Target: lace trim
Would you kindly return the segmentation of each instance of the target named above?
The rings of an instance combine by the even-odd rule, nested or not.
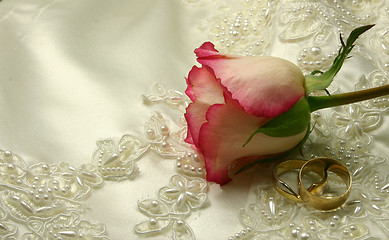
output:
[[[31,166],[26,165],[20,157],[10,151],[0,150],[0,236],[4,239],[14,239],[18,234],[18,222],[27,227],[27,233],[23,233],[23,239],[109,239],[102,224],[93,224],[81,218],[81,214],[86,210],[85,202],[92,190],[101,187],[105,180],[118,181],[135,178],[137,170],[135,161],[139,159],[147,152],[151,151],[163,158],[176,159],[176,169],[179,174],[172,177],[168,186],[160,188],[158,199],[153,200],[149,199],[139,202],[139,211],[151,218],[135,226],[135,232],[139,234],[156,233],[171,227],[174,239],[194,239],[194,234],[190,227],[185,221],[192,211],[196,211],[204,206],[207,201],[207,182],[202,178],[206,175],[202,157],[195,153],[190,148],[184,141],[186,134],[185,120],[181,119],[178,124],[178,131],[171,131],[166,121],[161,114],[156,112],[145,125],[145,138],[128,134],[124,135],[117,144],[109,139],[97,141],[97,148],[92,158],[94,164],[83,164],[77,168],[66,163],[62,163],[50,165],[42,163]],[[168,91],[158,84],[154,84],[153,95],[143,96],[146,104],[164,103],[182,112],[188,104],[183,94],[176,91]]]
[[[106,235],[104,224],[93,224],[85,220],[81,219],[80,215],[85,209],[84,201],[90,193],[91,189],[97,188],[102,185],[103,179],[98,173],[95,166],[88,164],[84,164],[77,168],[73,167],[66,163],[61,163],[57,165],[49,165],[42,163],[31,166],[27,166],[19,156],[9,151],[0,150],[0,236],[4,239],[15,239],[18,234],[18,226],[15,222],[19,222],[27,228],[27,233],[23,234],[23,239],[64,239],[68,238],[77,239],[109,239]]]
[[[194,233],[190,227],[185,221],[192,211],[196,211],[206,205],[207,201],[207,183],[203,178],[205,174],[204,162],[201,156],[193,151],[184,141],[186,137],[186,122],[181,118],[178,124],[180,129],[175,132],[171,132],[167,126],[165,121],[161,114],[155,113],[146,124],[146,135],[159,147],[153,150],[162,158],[176,158],[176,170],[181,175],[174,175],[167,186],[161,188],[156,199],[147,199],[138,203],[139,210],[145,215],[149,217],[149,219],[136,225],[134,229],[137,234],[160,234],[171,228],[173,239],[195,239]],[[158,84],[154,84],[153,94],[143,96],[145,104],[164,103],[174,108],[183,113],[188,105],[187,100],[181,92],[167,90]]]
[[[138,204],[139,210],[150,218],[144,222],[140,223],[135,226],[135,233],[142,234],[159,233],[163,231],[168,227],[172,227],[173,239],[195,239],[193,231],[190,227],[184,220],[189,215],[191,211],[196,210],[204,206],[207,199],[207,182],[200,178],[190,178],[179,175],[174,175],[171,179],[169,185],[160,189],[157,200],[151,199],[143,200]]]

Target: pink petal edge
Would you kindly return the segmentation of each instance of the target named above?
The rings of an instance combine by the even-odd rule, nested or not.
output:
[[[244,57],[232,55],[223,55],[218,52],[210,42],[206,42],[199,48],[195,50],[198,62],[212,69],[216,77],[221,79],[221,84],[227,88],[232,95],[248,113],[260,117],[274,117],[287,111],[306,93],[303,86],[304,76],[297,66],[283,59],[270,57]],[[274,72],[275,66],[284,66],[278,70]],[[268,79],[279,79],[275,81]]]
[[[184,78],[186,79],[187,87],[185,91],[185,94],[192,100],[190,101],[195,101],[195,97],[193,89],[193,87],[189,81],[188,78]]]
[[[215,48],[213,43],[209,42],[204,42],[200,47],[200,48],[195,49],[194,53],[195,53],[197,57],[207,57],[216,56],[220,55],[218,51]]]
[[[199,132],[201,127],[206,121],[206,113],[209,107],[210,106],[217,103],[224,103],[223,89],[215,77],[212,71],[209,70],[209,68],[198,68],[195,65],[189,73],[187,80],[188,84],[191,86],[191,91],[187,92],[191,93],[193,92],[194,100],[186,109],[185,117],[188,124],[188,131],[187,142],[193,144],[198,148],[198,140]]]

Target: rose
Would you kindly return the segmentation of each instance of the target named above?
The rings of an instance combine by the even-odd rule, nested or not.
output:
[[[369,25],[354,29],[346,41],[341,38],[341,48],[331,67],[326,72],[316,71],[304,76],[297,66],[285,60],[272,57],[246,57],[222,54],[215,49],[212,43],[207,42],[194,51],[198,58],[198,62],[202,64],[201,68],[194,66],[188,76],[186,93],[193,102],[187,107],[185,116],[188,126],[188,133],[185,141],[204,156],[207,173],[207,180],[222,184],[229,182],[231,174],[242,171],[257,162],[280,159],[301,146],[309,135],[310,113],[319,109],[347,104],[389,94],[389,85],[355,92],[324,96],[311,96],[312,91],[325,90],[331,83],[354,46],[354,43],[360,35],[375,25]]]
[[[203,66],[199,68],[194,66],[188,76],[186,93],[193,102],[188,107],[185,115],[188,125],[188,135],[186,140],[204,156],[207,172],[207,180],[221,184],[229,183],[228,168],[235,164],[235,169],[247,164],[251,160],[267,159],[284,153],[294,148],[304,139],[307,134],[310,118],[309,107],[305,97],[304,76],[298,67],[288,61],[273,57],[246,57],[220,54],[214,47],[212,43],[207,42],[195,51],[199,61]]]

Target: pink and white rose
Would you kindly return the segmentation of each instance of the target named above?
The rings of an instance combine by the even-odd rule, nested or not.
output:
[[[207,42],[194,51],[203,67],[193,67],[188,76],[186,93],[193,102],[187,107],[185,116],[188,126],[187,142],[204,156],[207,172],[207,180],[221,184],[225,184],[230,181],[229,168],[242,167],[253,159],[258,160],[271,158],[289,151],[297,146],[306,136],[309,124],[309,108],[305,114],[302,128],[300,119],[287,123],[290,125],[277,128],[277,119],[288,113],[297,103],[305,105],[304,75],[298,67],[286,60],[273,57],[246,57],[219,53],[211,42]],[[270,130],[261,132],[257,130],[269,125]],[[288,130],[292,129],[291,133],[283,133]],[[252,136],[251,140],[247,143],[250,136]]]

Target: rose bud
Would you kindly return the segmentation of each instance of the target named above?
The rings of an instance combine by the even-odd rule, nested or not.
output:
[[[354,29],[346,41],[341,38],[341,47],[338,54],[329,70],[322,72],[317,70],[305,76],[298,67],[289,61],[273,57],[251,57],[222,54],[217,51],[212,43],[207,42],[194,51],[198,58],[198,62],[202,64],[201,68],[194,66],[190,72],[187,81],[188,86],[185,92],[193,102],[187,107],[185,116],[188,126],[186,142],[203,155],[205,161],[208,181],[225,184],[231,180],[230,176],[248,168],[259,162],[272,161],[286,157],[290,153],[299,149],[308,137],[310,132],[310,113],[317,110],[351,103],[389,94],[389,85],[348,93],[324,96],[310,96],[312,92],[324,90],[329,86],[352,50],[358,37],[375,25],[368,25]]]
[[[190,144],[202,154],[205,160],[207,172],[207,180],[221,184],[225,184],[231,180],[228,174],[234,164],[234,170],[247,164],[252,160],[267,159],[281,154],[293,149],[304,139],[307,134],[310,121],[310,109],[305,97],[304,76],[300,69],[289,61],[273,57],[248,57],[220,54],[214,47],[212,43],[207,42],[195,51],[199,62],[204,65],[200,68],[194,66],[188,76],[186,93],[193,102],[188,106],[185,116],[188,126],[188,136],[186,140]]]

